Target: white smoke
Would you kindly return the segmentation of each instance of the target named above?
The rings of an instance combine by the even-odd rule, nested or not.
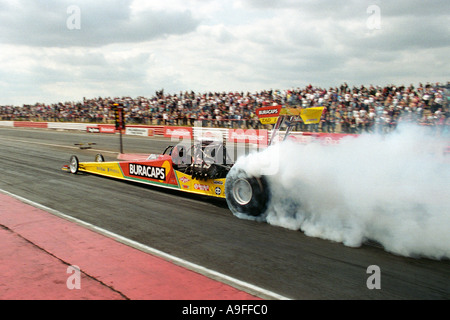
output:
[[[404,256],[425,257],[436,259],[450,258],[450,161],[442,154],[447,142],[418,127],[401,126],[397,131],[386,135],[363,134],[357,138],[350,137],[342,139],[337,145],[324,145],[320,143],[312,143],[305,145],[287,141],[272,146],[261,152],[252,154],[238,160],[235,166],[242,168],[251,176],[259,176],[266,171],[271,173],[268,177],[272,194],[271,201],[264,217],[268,223],[290,229],[303,231],[306,235],[336,241],[352,247],[358,247],[369,239],[380,243],[387,251]],[[277,165],[275,171],[274,161]]]

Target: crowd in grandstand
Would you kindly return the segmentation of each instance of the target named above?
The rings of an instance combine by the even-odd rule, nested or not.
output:
[[[433,127],[440,132],[449,132],[450,120],[447,91],[449,85],[430,84],[414,86],[368,86],[350,87],[345,83],[340,86],[326,89],[309,85],[303,88],[284,90],[267,90],[255,93],[231,92],[210,92],[206,93],[184,92],[177,94],[165,94],[164,90],[158,91],[151,97],[141,97],[99,98],[87,99],[77,102],[63,102],[52,104],[37,103],[33,105],[13,106],[0,106],[0,120],[51,121],[114,123],[114,113],[111,107],[116,102],[124,105],[127,124],[194,126],[200,122],[202,126],[238,128],[263,128],[255,114],[257,108],[268,105],[289,105],[304,108],[319,106],[325,107],[320,124],[306,125],[301,122],[297,123],[297,131],[357,133],[368,132],[389,132],[401,121],[410,122]]]

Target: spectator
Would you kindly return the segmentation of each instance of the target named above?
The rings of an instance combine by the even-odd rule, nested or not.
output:
[[[0,120],[91,122],[104,123],[114,123],[114,114],[111,109],[112,104],[119,102],[125,105],[127,123],[166,125],[185,125],[194,126],[198,119],[204,126],[238,128],[262,128],[255,114],[256,109],[263,106],[283,104],[305,108],[313,106],[326,106],[320,126],[314,125],[306,125],[299,120],[295,129],[302,131],[343,132],[347,133],[378,132],[389,132],[395,128],[399,121],[406,121],[434,127],[443,134],[448,134],[449,117],[448,98],[449,85],[430,84],[406,87],[390,85],[383,87],[370,85],[370,86],[351,87],[345,83],[340,86],[326,89],[309,85],[304,88],[292,88],[288,90],[267,90],[254,93],[232,92],[218,92],[198,93],[185,91],[178,94],[167,94],[162,90],[156,92],[154,96],[148,98],[144,97],[101,97],[88,99],[84,98],[79,102],[61,102],[49,105],[38,103],[34,105],[12,106],[0,106]]]

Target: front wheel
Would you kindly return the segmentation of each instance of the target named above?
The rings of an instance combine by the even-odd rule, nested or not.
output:
[[[244,171],[240,170],[238,172],[230,171],[226,179],[225,190],[226,200],[229,207],[233,214],[241,218],[259,218],[263,216],[266,210],[270,198],[270,194],[268,184],[266,178],[263,176],[257,178],[255,177],[249,177]]]
[[[74,156],[71,156],[69,163],[69,167],[70,171],[72,174],[76,174],[78,172],[79,166],[79,161],[77,157],[73,155]]]
[[[95,157],[95,162],[104,162],[105,160],[102,154],[97,154]]]

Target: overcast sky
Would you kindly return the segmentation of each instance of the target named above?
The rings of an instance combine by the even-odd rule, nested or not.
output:
[[[450,0],[171,0],[0,0],[0,105],[10,104],[17,105],[66,101],[81,101],[84,97],[153,96],[156,90],[164,89],[168,93],[193,90],[197,92],[222,91],[255,91],[303,87],[309,84],[323,87],[338,86],[346,81],[349,85],[405,85],[432,82],[450,82]]]

